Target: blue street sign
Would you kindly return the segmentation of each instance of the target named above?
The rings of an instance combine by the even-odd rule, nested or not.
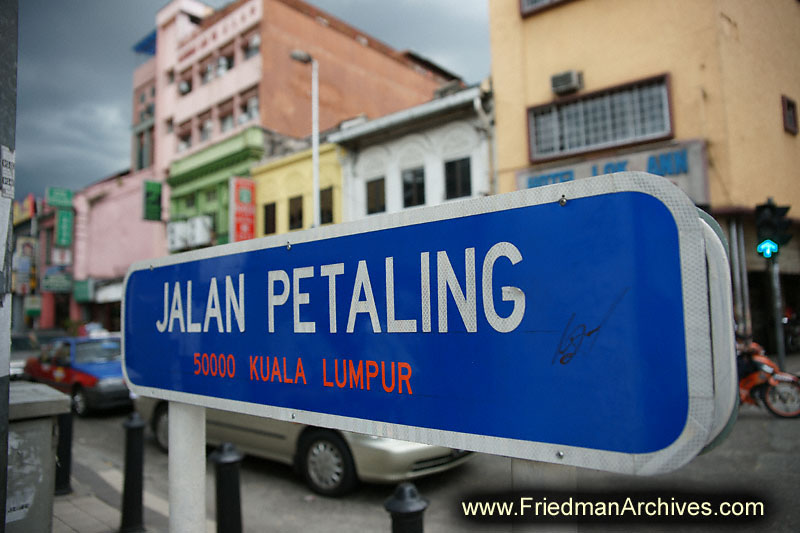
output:
[[[669,181],[642,173],[622,173],[327,227],[200,250],[133,265],[126,279],[123,309],[124,369],[132,390],[140,394],[322,426],[520,457],[626,472],[662,472],[684,464],[705,445],[714,416],[711,351],[703,234],[693,204]]]

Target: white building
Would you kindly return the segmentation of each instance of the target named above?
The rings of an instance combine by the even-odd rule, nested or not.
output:
[[[390,213],[417,206],[431,206],[471,197],[484,196],[495,192],[493,173],[493,125],[491,95],[480,87],[473,87],[437,98],[429,102],[369,121],[352,121],[328,136],[327,141],[343,146],[343,217],[345,221],[385,212]]]

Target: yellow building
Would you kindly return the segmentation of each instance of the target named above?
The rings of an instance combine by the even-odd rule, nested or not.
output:
[[[647,0],[492,0],[489,5],[493,89],[495,99],[498,179],[501,192],[571,180],[620,170],[642,170],[661,174],[675,182],[698,205],[712,213],[730,237],[737,320],[742,331],[753,331],[758,339],[766,337],[770,300],[764,259],[756,253],[755,206],[772,197],[778,205],[793,206],[789,215],[800,216],[800,142],[797,135],[797,102],[800,98],[800,5],[796,0],[723,0],[660,1]],[[796,235],[779,253],[784,304],[797,310],[800,305],[800,235]]]
[[[309,149],[251,168],[251,175],[256,185],[256,237],[310,228],[313,221],[313,180],[312,151]],[[320,183],[320,224],[337,223],[342,222],[342,172],[339,160],[340,148],[333,144],[324,144],[319,147]]]

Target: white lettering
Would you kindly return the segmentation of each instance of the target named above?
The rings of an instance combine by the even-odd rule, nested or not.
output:
[[[370,280],[365,260],[359,260],[351,301],[347,327],[347,333],[352,333],[354,330],[355,321],[357,313],[369,313],[373,331],[380,334],[381,330],[377,314],[377,310],[373,294]],[[363,288],[366,300],[359,300]]]
[[[501,290],[502,300],[514,302],[511,314],[507,317],[500,317],[495,310],[493,295],[493,270],[496,260],[500,257],[507,257],[514,266],[523,259],[519,250],[511,242],[501,242],[495,244],[487,253],[484,259],[482,279],[484,312],[488,322],[497,332],[508,333],[518,327],[523,318],[526,305],[525,294],[521,289],[511,286],[503,286]]]
[[[437,273],[439,332],[444,333],[448,332],[447,299],[447,289],[449,288],[466,328],[468,332],[477,332],[475,273],[475,247],[465,249],[465,275],[466,297],[460,286],[446,252],[442,251],[437,252]]]
[[[271,334],[275,331],[274,326],[274,310],[275,306],[285,304],[288,299],[289,293],[289,278],[287,273],[282,270],[275,270],[268,273],[268,330]],[[275,281],[280,281],[283,285],[283,291],[279,294],[275,293]]]
[[[394,278],[393,257],[385,257],[386,285],[387,326],[387,332],[391,333],[395,332],[408,333],[413,333],[417,331],[417,322],[413,319],[409,319],[399,320],[395,319],[395,303]]]
[[[340,275],[344,273],[344,263],[335,263],[337,264],[322,265],[320,269],[320,275],[329,277],[329,311],[330,333],[337,333],[336,294],[336,285],[335,276]]]
[[[304,278],[314,277],[314,266],[298,268],[293,269],[293,307],[294,333],[315,333],[315,321],[305,322],[300,321],[300,305],[305,304],[309,304],[310,300],[309,293],[300,292],[300,280]]]

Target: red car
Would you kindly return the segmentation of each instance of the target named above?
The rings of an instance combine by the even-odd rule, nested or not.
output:
[[[73,409],[78,416],[84,416],[92,410],[107,409],[126,406],[131,408],[132,402],[127,387],[124,382],[121,365],[121,343],[119,337],[107,336],[103,337],[68,337],[57,339],[43,347],[39,357],[32,357],[27,360],[24,371],[31,380],[47,384],[71,396]]]

